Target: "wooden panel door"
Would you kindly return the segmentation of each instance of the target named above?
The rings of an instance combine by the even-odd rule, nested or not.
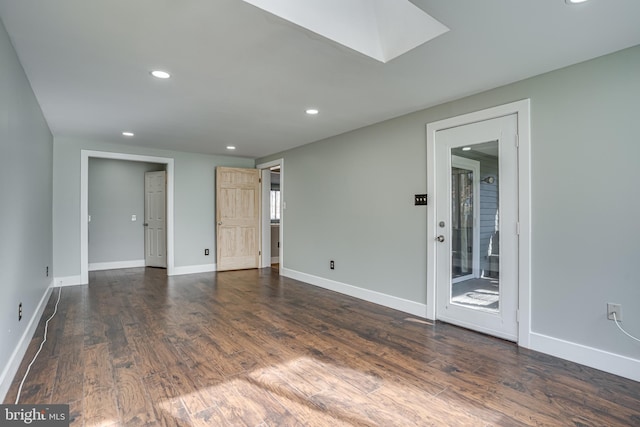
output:
[[[155,172],[145,172],[145,265],[152,267],[159,267],[166,268],[166,261],[167,257],[166,250],[166,171],[159,171]]]
[[[260,172],[256,169],[249,169],[218,167],[216,171],[216,193],[217,271],[258,268],[259,264],[260,230]]]

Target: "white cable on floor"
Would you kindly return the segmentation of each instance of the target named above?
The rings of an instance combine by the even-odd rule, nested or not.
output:
[[[615,312],[612,312],[613,317],[615,322],[618,327],[624,334],[633,339],[640,342],[640,339],[637,338],[631,335],[624,330],[620,325],[616,317],[616,316]]]
[[[18,405],[24,383],[29,373],[31,368],[42,349],[47,340],[48,325],[50,320],[54,317],[57,312],[59,302],[62,288],[60,287],[58,295],[53,314],[47,320],[45,325],[44,334],[44,338],[37,352],[29,365],[23,378],[20,384],[17,394],[15,404]]]

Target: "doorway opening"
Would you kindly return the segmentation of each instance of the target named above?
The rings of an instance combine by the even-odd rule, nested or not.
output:
[[[81,164],[80,219],[80,256],[81,284],[88,284],[89,280],[89,158],[95,158],[124,160],[137,162],[154,163],[163,165],[166,171],[166,260],[167,272],[169,276],[174,274],[174,159],[170,158],[88,150],[81,150]]]
[[[150,266],[166,267],[166,225],[157,228],[157,221],[151,221],[157,237],[161,237],[155,246],[160,250],[154,252],[165,255],[164,262],[159,263],[149,259],[148,254],[149,209],[147,183],[147,174],[166,174],[164,164],[91,157],[88,163],[88,241],[89,271],[93,271]],[[162,178],[161,187],[161,212],[154,213],[154,217],[166,218],[166,183]]]
[[[283,158],[273,161],[257,165],[256,168],[261,169],[262,187],[261,222],[262,230],[261,260],[260,264],[262,268],[271,268],[281,274],[284,265],[283,252],[283,230],[285,206],[284,197],[284,163]]]
[[[279,271],[280,226],[281,212],[281,202],[280,179],[280,166],[276,166],[269,169],[270,179],[270,196],[269,200],[270,222],[270,238],[271,258],[270,262],[271,268]]]

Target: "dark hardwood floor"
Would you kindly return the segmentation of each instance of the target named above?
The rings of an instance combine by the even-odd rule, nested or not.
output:
[[[445,324],[433,324],[399,312],[278,276],[272,269],[203,274],[166,278],[164,270],[147,268],[92,272],[89,286],[63,287],[58,315],[50,322],[49,337],[23,388],[21,403],[69,403],[73,426],[149,425],[222,426],[537,426],[640,426],[640,383],[524,349],[513,344]],[[14,403],[18,385],[41,340],[45,321],[52,312],[59,289],[55,289],[5,402]]]

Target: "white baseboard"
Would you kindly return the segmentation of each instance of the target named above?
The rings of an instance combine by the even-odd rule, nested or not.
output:
[[[95,271],[116,269],[129,268],[145,267],[145,260],[144,259],[140,260],[120,261],[113,262],[109,262],[89,263],[88,268],[89,271]]]
[[[37,307],[15,349],[11,355],[6,366],[0,375],[0,402],[4,402],[7,393],[22,361],[41,318],[50,296],[53,288],[53,282],[45,291]]]
[[[279,257],[272,257],[271,259],[271,263],[274,264],[279,263]]]
[[[530,348],[537,351],[567,360],[630,379],[636,381],[640,381],[640,360],[631,358],[575,343],[544,335],[532,332],[530,335]]]
[[[636,381],[640,381],[640,360],[631,358],[556,338],[532,332],[530,336],[530,349],[564,359]],[[327,289],[341,293],[421,317],[426,318],[426,305],[335,281],[311,275],[282,267],[281,275]]]
[[[83,285],[81,275],[76,275],[78,276],[56,277],[54,280],[54,287],[61,287],[68,286]]]
[[[173,271],[172,276],[179,275],[194,274],[199,273],[212,272],[216,272],[216,263],[210,264],[198,265],[174,267]]]
[[[426,318],[427,310],[427,305],[370,290],[315,276],[289,269],[281,268],[281,275],[320,287],[361,299],[367,301],[414,315],[422,318]]]

